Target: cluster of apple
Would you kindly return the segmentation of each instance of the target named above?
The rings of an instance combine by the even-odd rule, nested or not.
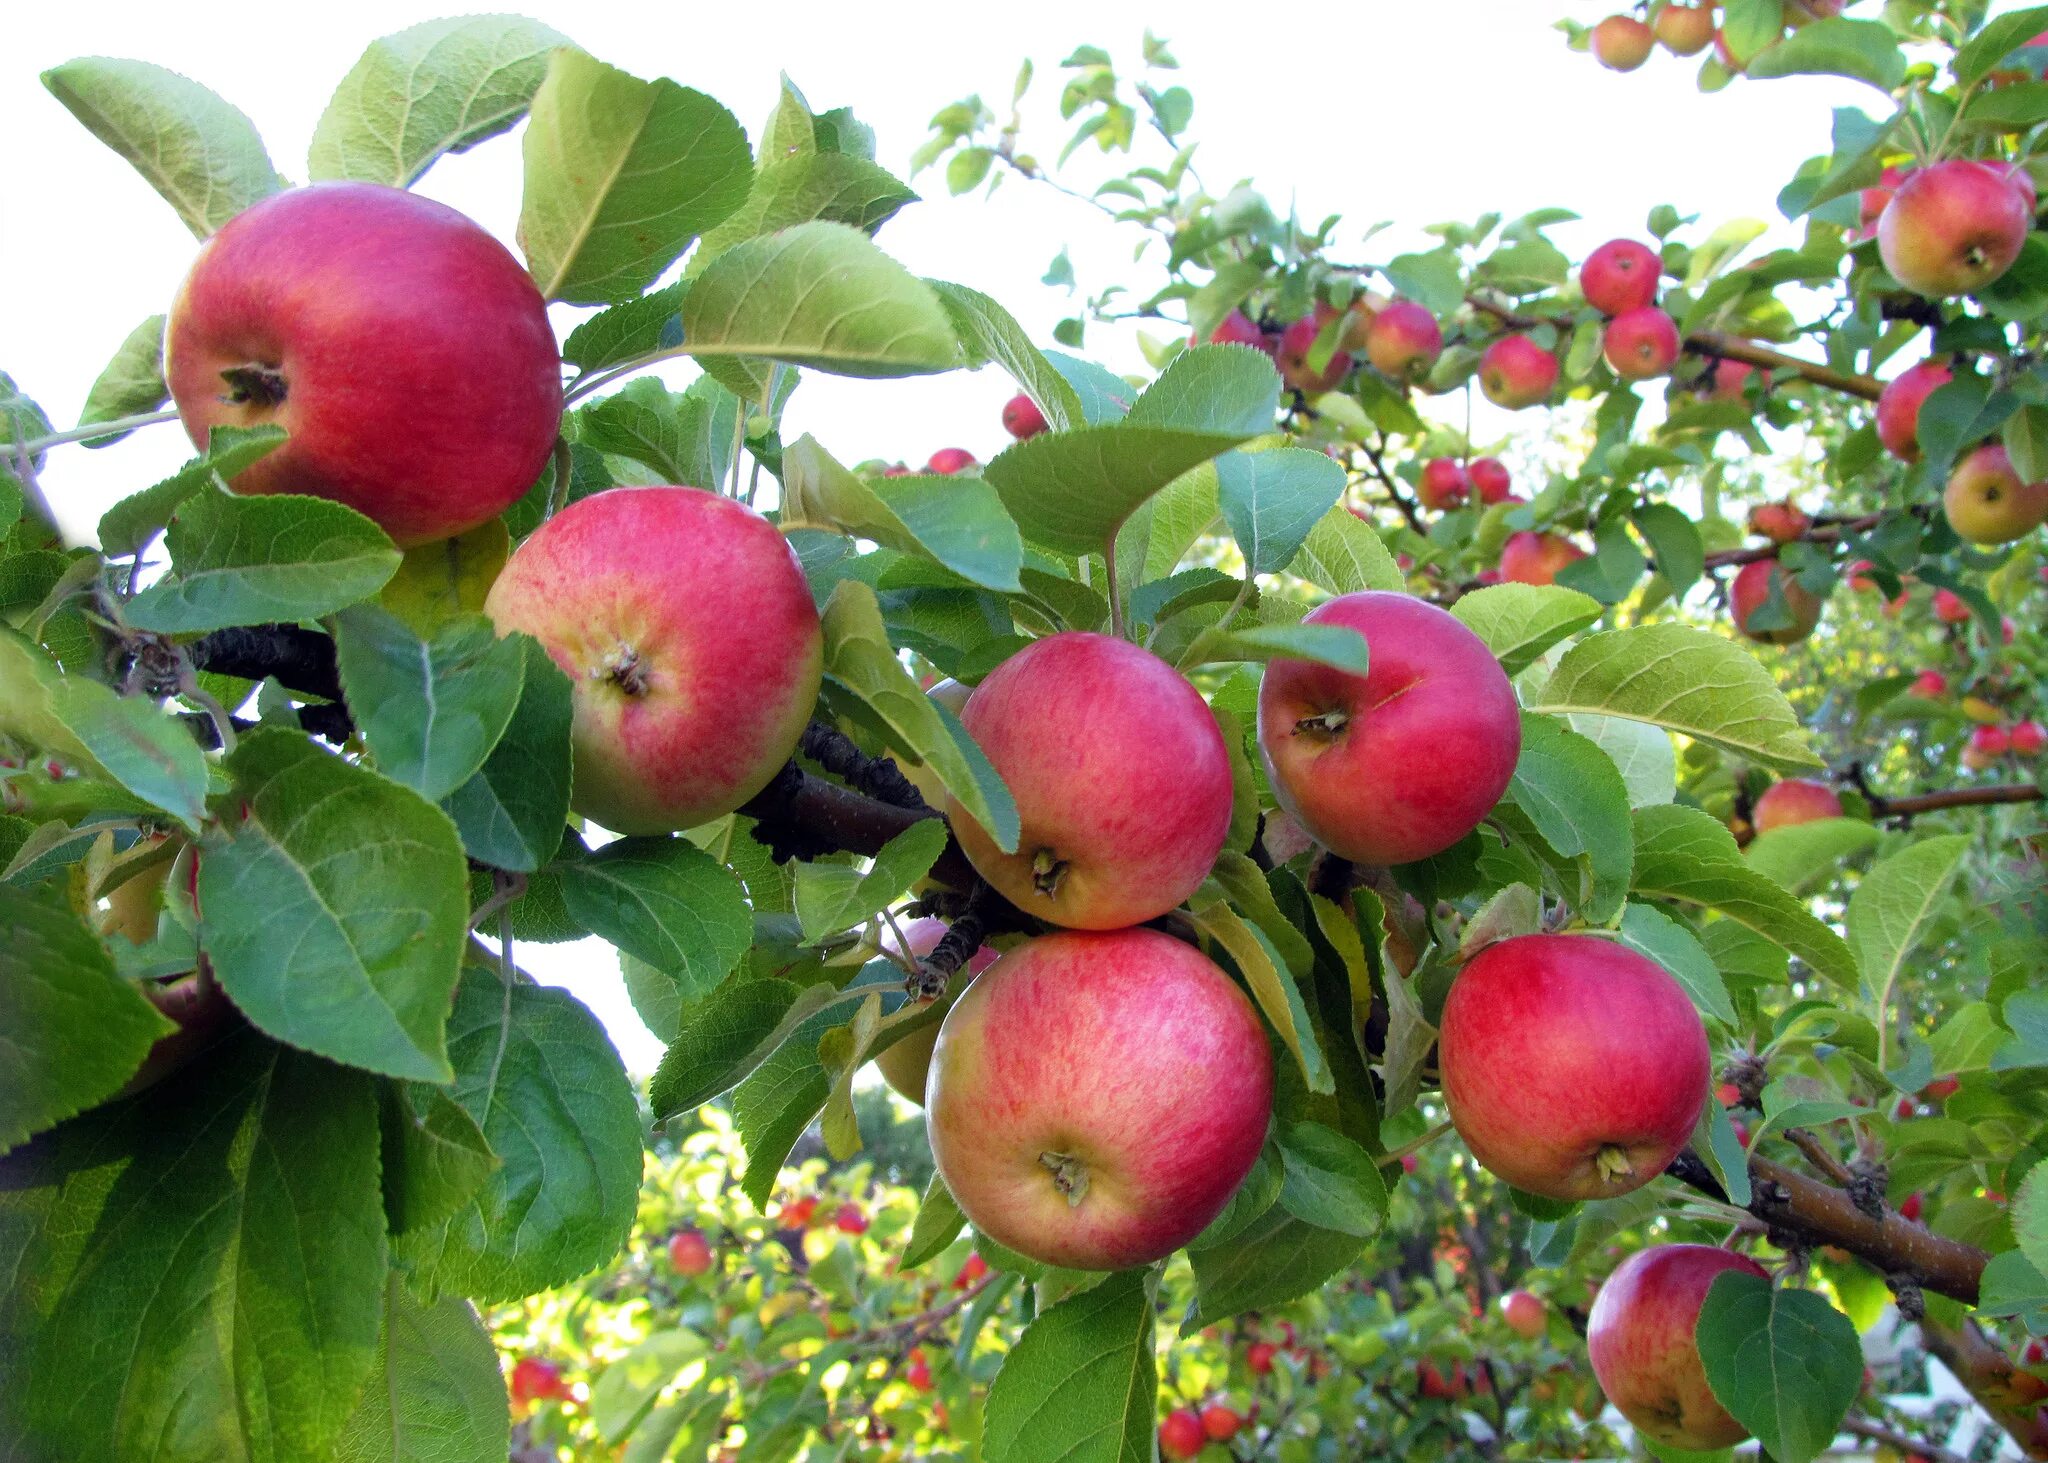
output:
[[[1343,310],[1319,300],[1313,312],[1276,329],[1254,321],[1241,310],[1231,310],[1208,336],[1208,343],[1247,345],[1270,356],[1288,388],[1311,396],[1335,389],[1350,373],[1360,354],[1377,371],[1396,384],[1408,384],[1427,374],[1443,352],[1442,328],[1433,314],[1419,304],[1366,292],[1356,295]],[[1341,318],[1330,357],[1323,369],[1313,368],[1311,359],[1317,340]]]
[[[1692,57],[1712,45],[1722,66],[1730,72],[1741,74],[1746,63],[1730,46],[1712,4],[1665,0],[1647,22],[1627,14],[1615,14],[1593,26],[1588,36],[1591,52],[1603,66],[1623,73],[1642,67],[1658,43],[1675,56]],[[1847,0],[1783,0],[1783,33],[1841,13]]]
[[[1209,1402],[1198,1408],[1182,1407],[1172,1410],[1160,1425],[1158,1431],[1159,1453],[1165,1458],[1179,1460],[1196,1459],[1210,1443],[1228,1444],[1250,1418],[1221,1400]]]

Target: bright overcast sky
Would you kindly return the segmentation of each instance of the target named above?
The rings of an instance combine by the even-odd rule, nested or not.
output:
[[[1366,0],[1301,12],[1292,31],[1248,32],[1241,9],[1041,1],[997,7],[898,3],[868,9],[795,0],[772,6],[547,3],[524,6],[599,57],[641,76],[665,75],[717,97],[757,134],[785,70],[819,109],[849,104],[878,132],[878,161],[901,176],[937,108],[974,91],[1001,105],[1023,55],[1039,65],[1025,144],[1049,160],[1065,136],[1055,112],[1059,61],[1080,42],[1107,47],[1129,72],[1148,19],[1182,64],[1175,81],[1194,93],[1198,165],[1213,188],[1251,177],[1283,211],[1292,198],[1306,221],[1343,213],[1348,258],[1380,259],[1420,242],[1412,230],[1434,221],[1565,205],[1584,219],[1553,234],[1576,257],[1668,201],[1710,226],[1744,215],[1778,222],[1772,201],[1801,159],[1826,147],[1831,107],[1853,103],[1881,113],[1886,101],[1858,84],[1824,78],[1741,84],[1715,98],[1696,93],[1696,63],[1659,54],[1633,75],[1611,75],[1566,47],[1557,18],[1594,22],[1612,7],[1567,0]],[[40,70],[83,54],[151,59],[211,86],[255,120],[281,173],[303,178],[307,145],[327,95],[371,39],[448,11],[382,0],[259,9],[99,2],[14,6],[0,60],[0,135],[9,139],[8,186],[0,195],[0,366],[62,426],[73,425],[92,379],[135,324],[167,308],[196,245],[181,223],[130,168],[74,122],[37,81]],[[932,200],[906,209],[879,237],[914,272],[969,283],[1002,299],[1041,342],[1073,303],[1038,280],[1065,245],[1086,288],[1125,278],[1134,239],[1081,205],[1010,179],[991,202],[951,199],[930,171],[913,183]],[[939,446],[963,445],[985,459],[1005,442],[996,413],[1013,388],[994,370],[907,382],[861,383],[809,375],[791,401],[789,435],[810,430],[841,460],[922,459]],[[108,450],[56,449],[42,479],[67,531],[83,537],[109,503],[160,478],[189,454],[181,433],[165,425]],[[607,1020],[634,1070],[648,1072],[660,1049],[631,1014],[608,949],[589,943],[521,949],[525,966],[573,988]],[[419,187],[512,239],[521,157],[516,133],[436,164]],[[1091,350],[1122,370],[1135,364],[1129,347],[1091,336]],[[1365,226],[1394,220],[1392,238],[1358,245]]]

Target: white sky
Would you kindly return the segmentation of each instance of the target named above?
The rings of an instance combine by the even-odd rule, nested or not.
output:
[[[1695,92],[1696,63],[1663,56],[1623,77],[1567,50],[1556,18],[1593,22],[1615,7],[1573,0],[1364,0],[1302,12],[1291,30],[1245,29],[1245,12],[1207,3],[1149,7],[1062,0],[964,8],[954,0],[867,8],[793,0],[774,6],[544,3],[523,6],[598,56],[643,77],[663,74],[719,98],[756,135],[786,70],[818,109],[850,104],[878,132],[878,161],[901,176],[937,108],[974,91],[1001,109],[1022,56],[1039,64],[1025,144],[1049,162],[1067,135],[1055,112],[1061,59],[1080,42],[1105,46],[1129,69],[1148,19],[1182,62],[1175,82],[1194,92],[1197,163],[1213,189],[1252,177],[1281,211],[1294,199],[1304,220],[1345,214],[1346,259],[1380,260],[1423,241],[1413,230],[1434,221],[1567,205],[1586,220],[1552,232],[1574,258],[1613,234],[1638,235],[1650,207],[1667,201],[1711,226],[1742,215],[1777,221],[1772,199],[1801,159],[1825,148],[1833,105],[1886,106],[1871,89],[1829,78],[1740,84],[1716,98]],[[0,192],[0,366],[63,427],[74,424],[90,383],[129,330],[167,306],[196,246],[183,224],[130,168],[74,122],[37,81],[40,70],[83,54],[151,59],[211,86],[255,120],[281,173],[303,178],[307,143],[328,94],[371,39],[449,10],[382,0],[258,10],[99,0],[90,5],[16,5],[0,57],[0,135],[9,138],[9,185]],[[993,293],[1043,342],[1073,302],[1037,281],[1066,245],[1085,289],[1126,278],[1136,231],[1119,231],[1085,207],[1012,178],[990,202],[948,199],[937,173],[913,181],[930,201],[907,208],[879,237],[910,269]],[[843,462],[881,456],[920,463],[938,446],[963,445],[985,460],[1006,442],[996,414],[1014,388],[993,370],[905,382],[863,383],[809,375],[790,402],[788,435],[811,431]],[[85,536],[106,506],[173,470],[189,453],[181,432],[165,425],[100,452],[57,448],[41,476],[67,531]],[[520,950],[529,970],[574,989],[607,1023],[635,1071],[650,1071],[660,1048],[633,1017],[608,948],[589,943]],[[435,165],[418,190],[463,209],[509,240],[518,209],[520,154],[516,133]],[[1089,353],[1128,370],[1136,353],[1092,331]],[[1401,225],[1366,248],[1363,229],[1385,218]],[[1092,146],[1076,154],[1073,171],[1092,184]]]

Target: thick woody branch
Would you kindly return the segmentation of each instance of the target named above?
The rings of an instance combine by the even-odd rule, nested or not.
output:
[[[2040,787],[2028,785],[2002,785],[1986,787],[1955,789],[1900,798],[1874,798],[1870,800],[1873,816],[1881,819],[1908,818],[1921,814],[1957,808],[2020,804],[2043,801],[2045,795]]]
[[[1969,1463],[1964,1457],[1932,1443],[1914,1437],[1897,1429],[1872,1420],[1852,1415],[1844,1419],[1840,1429],[1853,1436],[1886,1445],[1905,1453],[1917,1453],[1933,1463]]]
[[[1891,513],[1876,513],[1857,517],[1820,522],[1799,537],[1798,541],[1831,544],[1880,526],[1891,517]],[[1773,543],[1748,548],[1720,551],[1707,555],[1703,563],[1709,568],[1734,567],[1777,558],[1782,544]]]
[[[255,681],[273,677],[290,690],[336,702],[344,699],[336,664],[334,641],[329,636],[290,625],[274,624],[220,630],[204,636],[187,648],[194,668]]]
[[[2012,1358],[1973,1322],[1967,1319],[1953,1328],[1931,1316],[1921,1319],[1920,1330],[1928,1352],[1942,1362],[1971,1395],[2015,1441],[2029,1459],[2048,1459],[2048,1429],[2044,1429],[2038,1389],[2016,1381],[2017,1369]]]

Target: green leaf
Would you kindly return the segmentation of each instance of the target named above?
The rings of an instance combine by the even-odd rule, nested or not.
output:
[[[965,1225],[965,1218],[941,1175],[935,1169],[926,1188],[898,1267],[901,1272],[913,1271],[950,1247]]]
[[[1569,903],[1592,922],[1605,923],[1620,910],[1632,873],[1633,847],[1628,790],[1614,764],[1598,746],[1547,716],[1522,716],[1522,746],[1508,793],[1557,853],[1579,861],[1581,888],[1565,891]]]
[[[1820,879],[1838,874],[1847,860],[1875,846],[1880,836],[1875,826],[1855,819],[1835,817],[1774,829],[1757,836],[1743,851],[1749,866],[1797,895]]]
[[[708,230],[684,272],[692,278],[733,245],[803,223],[821,220],[848,225],[870,235],[918,196],[894,176],[870,160],[840,152],[808,151],[791,156],[764,159],[742,206],[716,228]]]
[[[1334,1080],[1312,1028],[1298,983],[1263,932],[1246,922],[1226,903],[1219,901],[1193,911],[1192,922],[1224,949],[1237,966],[1259,1007],[1301,1069],[1311,1092],[1326,1094],[1334,1092]]]
[[[730,871],[682,837],[639,837],[617,840],[586,856],[558,864],[564,901],[572,919],[610,943],[672,977],[688,998],[708,992],[729,974],[752,943],[753,925],[743,888]]]
[[[1400,591],[1405,578],[1376,531],[1341,504],[1324,514],[1310,531],[1298,554],[1287,568],[1288,573],[1304,579],[1335,595],[1367,590]]]
[[[0,1029],[10,1033],[0,1048],[0,1152],[108,1098],[136,1071],[156,1039],[175,1029],[132,984],[119,978],[101,942],[72,914],[42,899],[0,884],[0,925],[8,934],[0,949]]]
[[[1855,1329],[1841,1312],[1816,1293],[1774,1288],[1766,1278],[1730,1270],[1715,1278],[1695,1324],[1695,1336],[1714,1397],[1781,1463],[1808,1463],[1829,1449],[1840,1424],[1861,1388],[1865,1362]]]
[[[1480,638],[1512,677],[1534,662],[1557,643],[1598,620],[1603,611],[1599,602],[1579,591],[1555,585],[1536,586],[1513,583],[1487,587],[1462,596],[1451,606],[1451,613]]]
[[[336,663],[349,706],[381,772],[433,802],[445,798],[479,771],[511,721],[522,691],[526,653],[517,639],[497,640],[491,621],[479,615],[449,621],[425,640],[380,606],[364,604],[345,610],[335,621]]]
[[[436,1226],[466,1205],[500,1164],[472,1116],[437,1087],[389,1081],[382,1086],[380,1100],[382,1176],[386,1220],[391,1234],[403,1234]]]
[[[1397,293],[1418,303],[1439,317],[1455,314],[1464,304],[1464,278],[1457,252],[1447,247],[1425,253],[1412,253],[1394,257],[1382,270]]]
[[[2013,1202],[2013,1229],[2022,1252],[2037,1269],[2048,1269],[2048,1168],[2037,1163],[2030,1170]]]
[[[2032,37],[2048,29],[2048,6],[2038,6],[2003,14],[1990,21],[1957,52],[1952,66],[1958,82],[1965,87],[1974,87],[2007,56],[2028,43]]]
[[[207,760],[189,731],[147,698],[120,696],[104,686],[80,676],[66,676],[48,689],[48,711],[89,755],[92,763],[136,796],[166,812],[193,833],[206,817],[205,801],[209,775]]]
[[[246,207],[284,188],[249,117],[203,86],[165,68],[145,61],[92,57],[69,62],[42,73],[43,84],[87,129],[131,164],[170,203],[195,237],[205,239]]]
[[[126,338],[90,389],[78,423],[80,427],[156,410],[170,398],[161,367],[166,317],[158,314],[145,319]],[[130,435],[128,431],[87,440],[88,448],[105,447]]]
[[[518,702],[509,722],[480,768],[442,801],[472,859],[506,871],[533,873],[551,860],[562,845],[571,789],[571,734],[573,707],[571,684],[538,642],[522,634],[506,637],[520,646],[523,661]]]
[[[511,1444],[508,1399],[491,1336],[468,1301],[451,1295],[429,1305],[413,1297],[395,1270],[385,1284],[382,1330],[370,1380],[344,1429],[334,1456],[335,1463],[502,1463]]]
[[[373,1366],[387,1257],[379,1192],[375,1102],[369,1077],[242,1031],[146,1092],[75,1119],[5,1159],[0,1199],[0,1430],[26,1456],[142,1463],[163,1459],[329,1458]]]
[[[1704,572],[1704,545],[1697,525],[1683,512],[1667,503],[1652,502],[1640,506],[1631,513],[1631,520],[1655,557],[1657,571],[1669,583],[1673,596],[1681,596]]]
[[[1986,1317],[2018,1316],[2037,1334],[2048,1322],[2048,1278],[2016,1248],[1993,1256],[1982,1272],[1978,1311]]]
[[[1376,1162],[1354,1139],[1316,1122],[1299,1122],[1284,1129],[1279,1136],[1285,1167],[1278,1202],[1288,1213],[1306,1224],[1363,1238],[1377,1234],[1385,1220],[1390,1198]]]
[[[856,694],[890,729],[893,744],[932,769],[941,782],[1004,851],[1014,851],[1021,827],[1012,795],[955,716],[927,697],[898,659],[888,635],[874,590],[850,578],[836,585],[822,615],[827,675]]]
[[[1675,621],[1591,634],[1567,652],[1528,710],[1553,713],[1596,713],[1628,718],[1674,731],[1773,768],[1788,771],[1825,765],[1812,751],[1804,728],[1762,664],[1734,642]]]
[[[1141,503],[1188,471],[1270,429],[1277,406],[1279,382],[1264,354],[1241,346],[1212,346],[1183,351],[1138,399],[1122,421],[1039,435],[1008,447],[985,466],[984,473],[1029,541],[1073,553],[1099,552]]]
[[[1199,642],[1200,659],[1207,662],[1226,661],[1264,662],[1278,657],[1325,664],[1361,677],[1368,673],[1370,662],[1368,645],[1363,633],[1341,624],[1301,624],[1252,625],[1232,631],[1209,630]]]
[[[1039,406],[1052,430],[1065,430],[1096,419],[1084,416],[1080,395],[1044,352],[1034,346],[1009,311],[990,296],[962,285],[933,280],[928,282],[947,309],[959,337],[973,356],[998,362]]]
[[[563,360],[587,374],[657,353],[674,353],[683,341],[679,307],[690,285],[686,279],[608,307],[583,320],[569,334],[562,347]],[[576,415],[579,423],[588,421],[603,401],[585,407]],[[637,380],[627,390],[639,385]]]
[[[1869,871],[1849,900],[1846,923],[1867,986],[1873,991],[1888,993],[1952,885],[1971,842],[1967,836],[1956,835],[1926,839],[1884,860]]]
[[[200,941],[222,985],[249,1020],[277,1038],[343,1062],[396,1076],[444,1082],[450,1074],[444,1032],[466,932],[467,876],[461,845],[445,815],[410,792],[289,732],[261,728],[245,737],[225,765],[234,780],[239,815],[207,831],[199,873]]]
[[[1216,460],[1220,506],[1226,522],[1244,554],[1251,573],[1273,573],[1287,566],[1303,547],[1315,526],[1336,504],[1347,482],[1343,468],[1322,452],[1299,448],[1277,448],[1262,452],[1230,452]]]
[[[1676,753],[1670,736],[1658,727],[1625,719],[1589,714],[1576,714],[1567,719],[1573,730],[1601,748],[1618,768],[1628,789],[1631,806],[1637,807],[1672,802],[1676,795]]]
[[[218,479],[225,481],[285,442],[286,434],[281,427],[266,425],[250,428],[217,427],[210,430],[208,450],[169,478],[117,502],[100,518],[98,535],[103,553],[117,557],[134,554],[169,522],[182,504]]]
[[[779,524],[785,531],[813,526],[868,539],[885,547],[928,557],[977,585],[1002,592],[1019,593],[1023,550],[1018,531],[991,487],[975,475],[913,475],[871,483],[840,465],[808,433],[786,447],[783,456],[783,496]]]
[[[1364,1249],[1365,1241],[1354,1235],[1312,1226],[1276,1207],[1235,1240],[1189,1253],[1196,1289],[1194,1325],[1212,1325],[1245,1311],[1272,1307],[1318,1290],[1338,1273],[1352,1264]]]
[[[1847,945],[1793,896],[1746,864],[1726,827],[1702,810],[1674,804],[1638,809],[1633,818],[1636,844],[1633,886],[1639,893],[1713,909],[1806,960],[1821,976],[1851,991],[1857,987],[1857,964]]]
[[[395,574],[402,555],[370,519],[336,502],[299,495],[240,496],[210,493],[195,495],[176,511],[166,535],[176,573],[140,591],[125,612],[131,627],[163,633],[200,632],[240,625],[318,618],[371,596]]]
[[[417,1267],[424,1284],[484,1301],[509,1300],[567,1282],[608,1261],[624,1242],[634,1218],[643,1163],[638,1104],[617,1053],[594,1016],[568,993],[515,977],[508,985],[495,970],[474,963],[465,967],[449,1021],[449,1054],[456,1075],[449,1093],[474,1119],[502,1163],[465,1207],[445,1223],[398,1239],[396,1248]]]
[[[566,36],[536,21],[509,15],[480,15],[427,21],[373,41],[340,83],[315,126],[308,158],[309,177],[316,182],[345,178],[410,188],[442,154],[462,152],[511,128],[524,116],[557,48],[574,45]]]
[[[782,1162],[822,1109],[831,1092],[832,1080],[812,1045],[796,1039],[784,1045],[745,1078],[732,1093],[729,1104],[748,1159],[740,1187],[758,1208],[765,1209],[780,1173]]]
[[[942,819],[928,818],[917,821],[891,839],[874,857],[870,869],[865,872],[851,866],[820,861],[800,864],[796,869],[795,908],[805,941],[814,942],[865,920],[907,892],[913,884],[925,877],[948,843],[948,830]]]
[[[1121,1272],[1055,1306],[1033,1321],[1007,1357],[988,1392],[982,1452],[990,1463],[1147,1463],[1156,1456],[1154,1438],[1156,1389],[1155,1326],[1147,1271]]]
[[[1045,350],[1044,356],[1081,401],[1081,417],[1070,425],[1102,425],[1125,418],[1139,391],[1131,383],[1093,362],[1056,350]]]
[[[703,1358],[710,1348],[703,1336],[683,1326],[653,1332],[626,1354],[607,1364],[590,1391],[590,1418],[605,1443],[615,1445],[631,1435],[650,1410],[658,1394],[672,1382],[684,1367]]]
[[[1773,79],[1796,74],[1836,75],[1863,81],[1888,94],[1901,84],[1908,64],[1891,27],[1879,21],[1829,17],[1804,26],[1757,54],[1749,63],[1745,73],[1753,79]]]
[[[732,247],[698,276],[682,305],[685,350],[745,398],[759,395],[768,378],[763,361],[777,361],[839,375],[880,378],[939,373],[962,365],[962,350],[948,314],[932,289],[879,249],[863,232],[842,224],[821,221],[799,225]],[[723,375],[716,367],[731,362]]]
[[[524,142],[525,182],[518,237],[544,297],[571,303],[600,304],[630,298],[652,284],[699,234],[728,217],[744,202],[753,178],[752,157],[743,128],[718,101],[665,79],[646,83],[574,49],[556,49],[549,58],[545,76],[532,96]]]
[[[1632,901],[1625,906],[1617,932],[1620,943],[1651,959],[1675,977],[1702,1013],[1732,1028],[1738,1019],[1720,972],[1709,953],[1686,926],[1653,907]]]
[[[689,1111],[734,1088],[773,1054],[800,1026],[840,999],[840,993],[827,983],[803,987],[782,979],[748,977],[731,979],[684,1008],[678,1035],[666,1052],[650,1084],[649,1101],[658,1121]]]

